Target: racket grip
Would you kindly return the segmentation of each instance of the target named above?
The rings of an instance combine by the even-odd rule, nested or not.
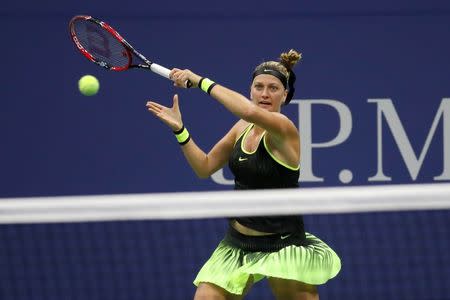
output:
[[[151,71],[158,74],[159,75],[168,79],[169,79],[170,70],[162,66],[155,63],[152,63],[150,66]]]
[[[152,63],[150,66],[151,71],[160,75],[168,79],[170,79],[169,74],[170,74],[170,70],[162,66],[155,63]],[[186,88],[191,88],[192,86],[192,84],[188,79],[185,83]]]

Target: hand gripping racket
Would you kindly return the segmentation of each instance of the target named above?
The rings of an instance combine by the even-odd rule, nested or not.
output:
[[[150,70],[159,75],[169,79],[170,70],[149,60],[143,55],[133,48],[116,30],[106,23],[90,16],[82,15],[77,15],[71,19],[69,23],[70,33],[72,39],[79,51],[89,60],[106,69],[116,71],[123,71],[132,68],[141,68]],[[190,87],[192,84],[188,81],[185,86]]]

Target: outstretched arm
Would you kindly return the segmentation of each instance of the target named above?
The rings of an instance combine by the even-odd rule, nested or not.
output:
[[[289,139],[291,138],[298,139],[298,132],[294,124],[283,114],[276,112],[271,112],[261,108],[256,105],[243,95],[225,87],[220,85],[215,85],[210,94],[214,98],[224,106],[228,110],[239,118],[256,125],[267,130],[274,140],[280,141]],[[175,86],[181,87],[185,87],[185,83],[188,79],[192,83],[193,87],[197,87],[202,77],[189,70],[182,70],[174,68],[170,74]]]

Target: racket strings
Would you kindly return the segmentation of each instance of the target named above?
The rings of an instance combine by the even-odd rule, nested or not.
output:
[[[88,52],[99,62],[103,62],[110,67],[119,67],[121,68],[130,66],[131,61],[129,52],[120,41],[115,38],[112,34],[97,24],[89,21],[81,20],[73,24],[75,33],[80,43],[83,47]]]

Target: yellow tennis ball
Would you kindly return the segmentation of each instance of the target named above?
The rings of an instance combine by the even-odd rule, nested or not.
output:
[[[81,93],[85,96],[92,96],[96,94],[99,90],[100,85],[98,79],[95,77],[91,75],[85,75],[79,79],[78,84],[79,89]]]

